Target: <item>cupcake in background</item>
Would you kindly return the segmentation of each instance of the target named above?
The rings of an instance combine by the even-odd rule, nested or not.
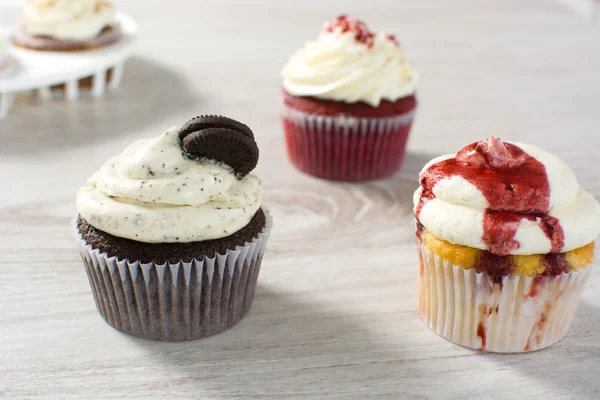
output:
[[[417,243],[420,262],[419,279],[420,316],[430,328],[441,336],[462,346],[491,352],[512,353],[535,351],[552,345],[565,336],[574,318],[584,286],[594,263],[594,242],[600,230],[600,206],[592,195],[581,189],[572,171],[560,158],[537,147],[525,144],[504,142],[493,138],[470,144],[456,154],[439,157],[427,164],[420,174],[420,187],[415,193],[414,200],[417,225]]]
[[[97,48],[109,45],[118,41],[121,37],[121,32],[117,18],[117,12],[112,0],[26,0],[21,21],[12,38],[13,43],[19,47],[41,51],[79,51]]]
[[[397,171],[401,166],[409,133],[417,105],[415,94],[418,74],[406,58],[400,45],[393,35],[371,31],[364,22],[346,15],[326,23],[318,39],[308,43],[290,58],[283,70],[283,122],[289,156],[293,164],[302,171],[320,178],[344,181],[360,181],[386,177]]]
[[[77,193],[78,216],[75,227],[75,234],[99,312],[110,325],[126,333],[148,339],[174,341],[197,339],[221,332],[233,326],[245,316],[251,305],[265,247],[272,225],[272,218],[261,202],[261,182],[252,172],[258,161],[258,151],[252,131],[245,125],[225,117],[205,116],[192,119],[181,128],[172,128],[157,138],[138,141],[104,164]]]

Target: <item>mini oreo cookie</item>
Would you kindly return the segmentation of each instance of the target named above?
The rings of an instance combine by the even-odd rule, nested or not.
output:
[[[251,138],[254,138],[253,132],[247,125],[227,117],[214,115],[206,115],[202,116],[199,116],[192,119],[185,123],[180,130],[179,136],[181,140],[184,135],[207,128],[221,128],[235,130],[245,134]]]
[[[227,117],[207,115],[194,118],[183,125],[179,132],[179,138],[183,151],[193,159],[210,159],[224,163],[232,167],[236,174],[241,177],[245,176],[255,168],[258,162],[259,152],[253,133],[248,126]]]

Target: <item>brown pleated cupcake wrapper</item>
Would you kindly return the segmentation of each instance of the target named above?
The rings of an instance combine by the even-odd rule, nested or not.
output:
[[[107,323],[117,329],[135,336],[153,340],[176,341],[199,339],[219,333],[231,327],[241,320],[250,309],[265,248],[272,226],[272,216],[263,208],[267,218],[265,228],[251,242],[210,258],[206,257],[188,262],[158,264],[118,259],[101,252],[85,242],[74,222],[74,230],[98,310]]]
[[[467,269],[460,265],[456,265],[427,249],[422,243],[418,243],[420,263],[419,278],[419,304],[420,316],[429,328],[444,338],[464,347],[497,353],[517,353],[539,350],[554,344],[566,335],[574,318],[584,286],[590,275],[591,265],[586,268],[555,276],[544,276],[510,275],[503,277],[501,283],[494,283],[494,278],[485,272],[477,273],[473,268]]]

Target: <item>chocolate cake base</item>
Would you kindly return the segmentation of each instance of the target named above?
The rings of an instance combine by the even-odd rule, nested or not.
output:
[[[145,243],[114,236],[95,228],[78,215],[77,223],[79,232],[87,244],[111,257],[115,256],[122,260],[139,261],[143,263],[153,262],[160,264],[167,262],[176,263],[180,261],[188,262],[195,258],[200,260],[205,256],[212,257],[216,254],[221,254],[237,246],[241,246],[250,241],[264,229],[266,222],[266,217],[263,210],[259,209],[249,223],[245,227],[231,235],[224,238],[213,240],[183,243]]]
[[[26,32],[23,27],[17,30],[13,36],[12,41],[15,46],[32,50],[41,51],[77,51],[90,50],[110,45],[121,39],[122,35],[120,26],[116,25],[105,27],[98,36],[92,39],[84,41],[65,40],[61,40],[45,36],[33,36]]]
[[[95,229],[78,217],[76,232],[83,260],[98,310],[108,324],[121,331],[139,337],[153,340],[172,341],[193,340],[213,335],[228,329],[239,322],[251,307],[264,250],[271,227],[270,217],[261,208],[250,224],[235,235],[218,240],[185,244],[146,244],[132,245],[129,240],[115,237]],[[168,259],[173,262],[141,262],[132,255],[147,257],[155,256],[163,260]],[[115,257],[120,251],[127,251],[128,259]],[[180,258],[169,252],[180,251]],[[181,261],[190,256],[189,261]]]

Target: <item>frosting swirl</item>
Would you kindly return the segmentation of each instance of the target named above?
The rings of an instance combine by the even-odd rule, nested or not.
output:
[[[215,162],[191,160],[184,155],[179,143],[177,128],[171,128],[158,138],[138,141],[128,147],[120,154],[106,162],[88,181],[88,186],[81,188],[77,196],[77,207],[80,214],[87,222],[98,229],[116,236],[148,243],[204,241],[226,237],[245,227],[261,205],[261,182],[255,175],[249,174],[239,181],[230,167]]]
[[[416,89],[418,74],[409,62],[393,36],[382,32],[374,33],[361,21],[344,16],[328,23],[317,40],[309,42],[291,57],[282,72],[284,90],[295,96],[308,96],[351,103],[364,102],[377,107],[382,100],[394,101],[413,94]]]
[[[414,194],[415,214],[420,223],[436,236],[451,243],[464,245],[502,255],[546,254],[552,252],[566,252],[583,246],[595,240],[600,230],[600,206],[593,196],[581,189],[572,171],[560,158],[537,147],[525,144],[504,142],[493,138],[467,146],[457,154],[439,157],[429,162],[420,173],[421,186]]]
[[[116,23],[116,9],[110,0],[28,0],[25,4],[23,16],[23,26],[26,32],[33,36],[46,36],[60,40],[86,41],[97,37],[103,29]]]

